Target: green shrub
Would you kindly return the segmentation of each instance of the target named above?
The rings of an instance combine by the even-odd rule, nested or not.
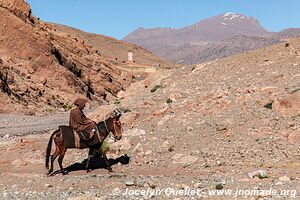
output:
[[[72,105],[67,103],[66,102],[63,106],[64,110],[67,111],[71,109],[72,109]]]
[[[298,88],[294,89],[292,92],[291,90],[291,94],[295,93],[299,91],[300,91],[300,88]]]
[[[194,71],[196,69],[196,65],[192,65],[192,70],[190,71]]]
[[[274,101],[270,102],[264,105],[264,107],[268,109],[272,109],[272,106],[273,102]]]
[[[132,81],[135,82],[140,81],[146,79],[142,76],[137,76],[133,75],[132,77]]]
[[[113,103],[116,104],[120,104],[121,103],[120,99],[115,99]]]
[[[162,85],[155,85],[151,90],[152,94],[153,93],[158,90],[161,86]]]
[[[300,113],[291,117],[293,119],[300,117]]]
[[[169,97],[166,101],[166,103],[170,104],[171,103],[173,102]]]
[[[107,140],[104,140],[102,144],[102,145],[99,150],[101,150],[101,152],[104,156],[110,149],[109,144],[108,145]]]
[[[215,189],[220,190],[222,190],[224,187],[222,183],[219,183],[215,185]]]
[[[289,42],[285,43],[285,47],[289,47],[289,43],[287,43]]]

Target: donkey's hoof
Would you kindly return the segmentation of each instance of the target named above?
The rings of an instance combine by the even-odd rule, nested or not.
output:
[[[67,174],[65,170],[63,170],[61,171],[62,175],[66,175]]]
[[[110,172],[114,172],[113,171],[111,167],[109,167],[106,169]]]
[[[92,170],[91,169],[87,169],[86,172],[87,173],[91,172]]]
[[[49,170],[46,175],[49,176],[51,176],[52,172],[53,171]]]

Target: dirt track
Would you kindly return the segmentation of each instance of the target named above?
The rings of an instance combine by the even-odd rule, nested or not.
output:
[[[9,133],[9,136],[26,135],[28,134],[39,133],[47,131],[52,130],[58,127],[59,125],[68,123],[68,113],[60,113],[60,114],[41,116],[35,116],[17,115],[13,115],[1,114],[0,117],[0,136],[4,136]]]
[[[61,113],[42,115],[43,114],[31,115],[24,115],[4,114],[0,114],[0,141],[4,139],[8,139],[12,137],[19,136],[24,136],[30,134],[38,134],[45,133],[52,130],[56,129],[60,125],[67,125],[69,118],[69,112],[59,112]],[[84,110],[85,114],[89,114],[97,108],[95,107],[91,107]]]

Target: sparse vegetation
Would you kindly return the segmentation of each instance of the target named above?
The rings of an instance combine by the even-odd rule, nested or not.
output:
[[[300,88],[297,88],[293,90],[292,89],[291,94],[297,93],[296,92],[300,91]]]
[[[134,74],[132,77],[133,82],[135,82],[140,81],[145,79],[145,78],[139,75],[135,76]]]
[[[192,65],[192,70],[190,71],[194,71],[196,69],[196,65]]]
[[[218,183],[217,185],[216,183],[215,189],[220,190],[224,189],[223,188],[223,184],[222,183]]]
[[[47,111],[46,112],[50,113],[54,113],[56,111],[54,109],[50,108],[45,110]]]
[[[285,43],[285,47],[289,47],[289,43],[287,43],[289,42]]]
[[[300,113],[291,117],[293,119],[300,117]]]
[[[116,104],[120,104],[121,103],[120,99],[114,99],[114,102],[112,103]]]
[[[273,101],[270,102],[264,105],[264,107],[268,109],[272,109]]]
[[[162,85],[155,85],[151,90],[152,93],[156,92],[161,86]]]
[[[64,111],[68,111],[68,110],[72,109],[72,105],[67,103],[66,103],[63,105]]]
[[[171,103],[173,102],[169,97],[166,101],[166,103],[170,104]]]

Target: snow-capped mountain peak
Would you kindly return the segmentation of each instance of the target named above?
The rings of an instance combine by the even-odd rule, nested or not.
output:
[[[223,20],[232,20],[236,18],[241,19],[246,19],[248,18],[243,15],[238,14],[230,12],[228,12],[223,15]]]

